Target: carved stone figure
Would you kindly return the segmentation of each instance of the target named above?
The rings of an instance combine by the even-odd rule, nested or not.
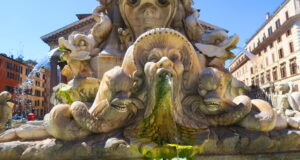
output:
[[[93,133],[105,133],[130,124],[129,121],[133,118],[137,111],[143,107],[142,103],[138,99],[130,98],[130,90],[133,84],[133,82],[125,72],[121,68],[117,67],[105,74],[100,86],[99,90],[93,105],[90,109],[82,102],[75,102],[70,105],[65,105],[61,104],[54,107],[51,111],[47,118],[45,118],[43,126],[39,127],[33,126],[30,131],[30,126],[21,126],[27,129],[13,129],[12,131],[8,131],[4,134],[0,136],[0,141],[7,141],[20,138],[25,139],[37,139],[44,138],[46,134],[48,137],[53,136],[56,138],[69,141],[72,140],[81,139]],[[40,134],[33,134],[39,130],[46,131],[46,133]],[[24,136],[24,130],[28,133]],[[118,82],[122,80],[122,84]]]
[[[10,102],[7,102],[11,99],[12,95],[9,92],[5,91],[0,93],[0,133],[6,129],[6,125],[9,123],[10,123],[12,115],[12,111],[14,104]]]
[[[51,98],[51,103],[55,105],[58,104],[71,104],[76,101],[80,101],[88,103],[93,103],[95,97],[98,91],[99,86],[100,82],[98,79],[90,77],[85,77],[81,78],[77,78],[72,80],[67,84],[62,83],[57,86],[53,88],[54,93]]]
[[[271,105],[266,102],[259,100],[250,100],[247,96],[240,96],[244,94],[247,88],[244,84],[237,85],[236,79],[232,77],[232,75],[227,72],[221,71],[217,69],[211,68],[207,68],[200,77],[199,89],[198,90],[199,94],[203,97],[203,102],[200,106],[200,110],[206,115],[210,115],[211,121],[213,125],[225,125],[225,126],[234,124],[238,122],[240,126],[244,127],[251,130],[264,131],[269,131],[274,129],[277,115],[272,109]],[[237,106],[236,109],[232,109],[235,105],[242,103],[242,105]],[[251,110],[252,106],[254,108]]]
[[[130,31],[129,29],[125,29],[125,30],[121,28],[119,28],[118,31],[120,39],[121,45],[121,50],[123,51],[127,49],[131,44],[132,42],[133,44],[132,40],[133,38],[131,34],[130,35]]]
[[[275,95],[273,95],[273,101],[275,102],[274,104],[276,105],[277,109],[280,113],[284,113],[287,109],[291,109],[296,112],[299,112],[300,102],[300,92],[295,90],[296,87],[294,86],[292,82],[289,82],[285,83],[281,83],[275,86]]]
[[[92,37],[92,35],[85,35],[77,32],[73,32],[69,37],[69,39],[60,38],[59,41],[60,50],[64,52],[61,56],[62,60],[67,62],[67,66],[65,70],[68,70],[72,72],[71,75],[74,75],[73,79],[68,82],[68,84],[60,84],[54,88],[54,93],[51,99],[52,104],[71,104],[76,101],[88,102],[92,103],[97,92],[100,83],[98,79],[94,78],[94,74],[90,66],[90,60],[92,55],[95,55],[95,52],[100,51],[95,48],[95,41]],[[99,22],[100,24],[97,23],[95,26],[103,24]],[[94,28],[93,32],[97,32],[95,28]]]
[[[201,41],[202,34],[204,33],[204,30],[199,21],[200,14],[199,11],[194,11],[194,13],[190,15],[184,20],[185,26],[186,27],[188,31],[187,34],[189,38],[191,38],[192,41],[197,42]]]
[[[289,103],[291,107],[294,111],[300,111],[300,92],[294,92],[290,94],[288,98]]]
[[[91,33],[96,42],[96,44],[94,45],[98,46],[102,44],[105,40],[110,32],[112,28],[112,23],[109,17],[103,13],[104,12],[100,10],[99,11],[97,7],[94,11],[93,16],[96,22],[96,25],[92,28]],[[98,49],[97,51],[99,51]],[[93,55],[95,55],[94,53]]]
[[[298,129],[300,125],[300,119],[299,121],[300,113],[300,109],[299,111],[300,103],[300,92],[298,91],[297,90],[295,85],[291,82],[287,82],[285,83],[281,83],[276,85],[275,88],[275,95],[272,95],[272,99],[273,103],[275,106],[278,113],[278,114],[282,115],[283,118],[285,118],[289,126],[293,127]]]

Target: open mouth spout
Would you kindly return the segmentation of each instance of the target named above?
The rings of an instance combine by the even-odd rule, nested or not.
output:
[[[156,81],[153,89],[154,89],[153,95],[151,97],[151,106],[147,106],[149,110],[146,115],[149,115],[144,122],[144,129],[143,133],[149,138],[149,137],[155,142],[159,144],[176,143],[177,129],[176,124],[174,120],[174,110],[173,87],[173,78],[175,74],[171,70],[163,68],[159,68],[156,73]]]
[[[173,70],[164,68],[161,68],[157,70],[156,75],[157,77],[161,79],[162,78],[166,78],[172,80],[173,80],[173,77],[175,77],[175,72]]]

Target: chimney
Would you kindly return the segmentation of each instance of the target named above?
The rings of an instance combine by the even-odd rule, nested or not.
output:
[[[271,16],[269,12],[267,12],[266,15],[266,19],[267,21],[270,17]]]

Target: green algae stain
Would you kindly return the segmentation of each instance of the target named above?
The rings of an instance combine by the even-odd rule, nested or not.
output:
[[[166,145],[154,147],[155,148],[148,147],[144,147],[140,150],[139,150],[142,155],[146,158],[153,159],[159,159],[157,160],[164,159],[182,158],[184,159],[193,159],[197,154],[202,152],[203,148],[203,146],[202,145],[198,146],[187,146],[175,144],[166,144]],[[136,149],[138,148],[136,147],[131,147]]]
[[[161,77],[159,82],[157,83],[156,88],[155,96],[156,96],[154,108],[150,116],[144,119],[141,124],[141,129],[137,141],[138,143],[131,144],[131,148],[136,151],[142,154],[146,158],[158,160],[165,159],[195,159],[195,156],[205,152],[205,148],[207,143],[206,141],[201,145],[194,146],[186,145],[180,145],[180,142],[177,141],[180,137],[176,123],[173,118],[174,116],[172,110],[173,109],[171,88],[168,77],[166,75]]]
[[[74,101],[73,97],[72,99],[73,90],[72,92],[72,87],[68,85],[62,85],[57,92],[56,95],[58,97],[63,101],[68,104],[72,104]]]
[[[156,90],[155,95],[156,96],[154,108],[151,114],[148,118],[144,119],[142,123],[142,130],[139,136],[141,138],[148,138],[152,141],[160,145],[162,145],[168,143],[176,143],[177,133],[176,124],[173,118],[174,117],[172,111],[173,107],[172,106],[171,87],[169,83],[169,77],[166,75],[162,75],[164,76],[161,76],[159,81],[156,86]]]

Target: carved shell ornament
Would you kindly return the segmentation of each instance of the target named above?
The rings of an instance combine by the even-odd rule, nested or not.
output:
[[[152,50],[156,48],[162,49],[165,48],[171,49],[174,51],[178,51],[179,55],[178,57],[176,54],[171,53],[170,59],[176,58],[180,58],[180,60],[184,67],[183,80],[183,87],[186,91],[194,88],[197,82],[197,77],[202,71],[204,67],[204,64],[200,64],[198,56],[192,44],[188,41],[186,37],[179,32],[175,30],[167,28],[157,28],[146,32],[139,37],[132,46],[128,49],[123,62],[122,68],[126,70],[130,74],[134,74],[135,71],[139,73],[143,72],[145,64],[149,61],[149,55]]]
[[[139,37],[134,44],[134,51],[133,51],[135,59],[135,62],[138,67],[143,67],[147,60],[149,52],[150,51],[155,48],[160,48],[164,47],[168,48],[177,49],[181,51],[180,53],[181,55],[181,60],[186,67],[189,68],[191,64],[190,60],[197,57],[196,53],[192,45],[182,34],[175,30],[166,28],[157,28],[146,32]]]

